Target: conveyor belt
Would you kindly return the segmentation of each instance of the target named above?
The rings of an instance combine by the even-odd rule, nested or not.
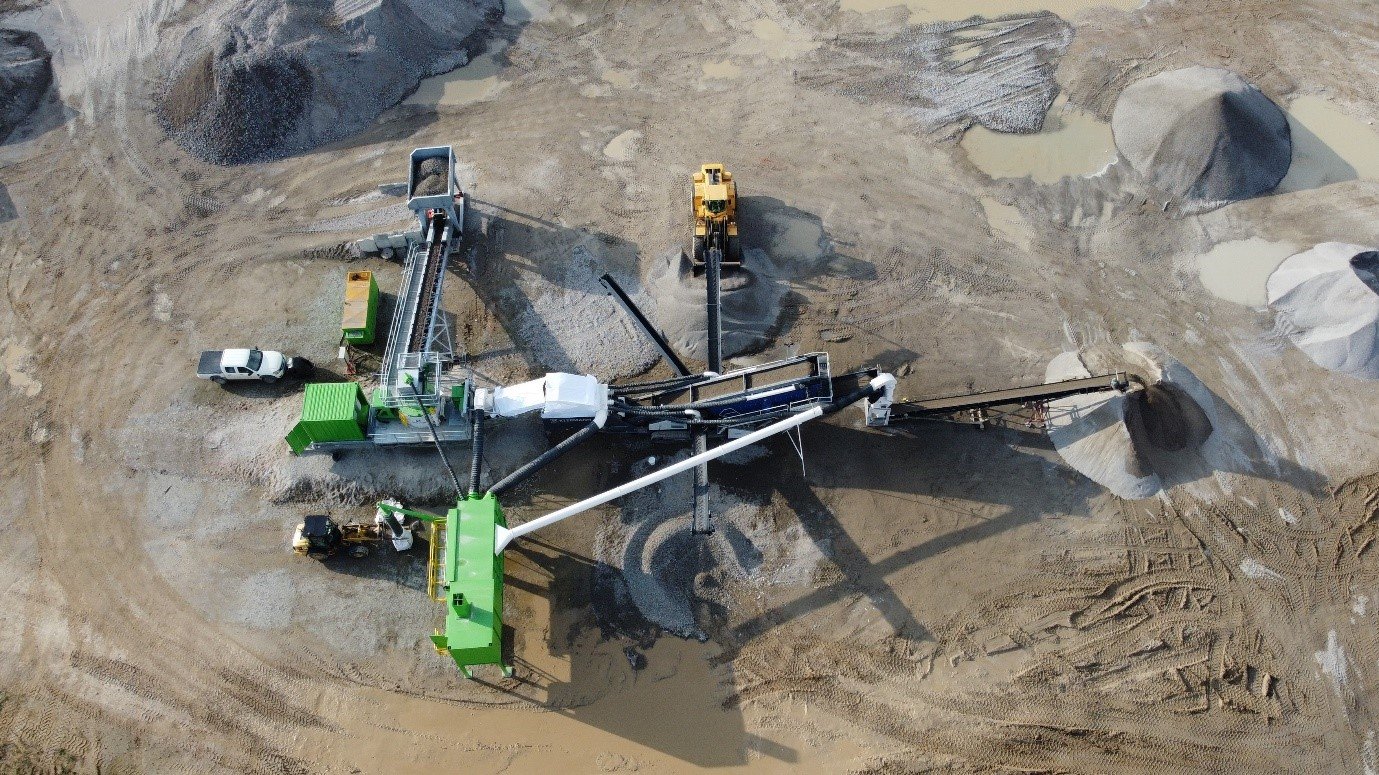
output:
[[[448,231],[446,227],[444,215],[438,214],[432,221],[431,238],[427,248],[426,257],[419,290],[419,302],[416,306],[407,352],[420,352],[427,349],[428,339],[435,310],[436,301],[439,297],[439,288],[445,262],[445,253],[448,249]]]
[[[415,246],[410,252],[404,266],[402,281],[397,297],[397,306],[390,329],[383,362],[385,384],[393,385],[398,357],[403,353],[426,351],[433,328],[450,246],[450,234],[444,213],[437,212],[431,219],[426,230],[427,243]]]
[[[893,406],[890,424],[912,419],[924,419],[971,410],[1049,401],[1069,396],[1111,390],[1125,390],[1130,383],[1126,372],[1116,372],[1110,374],[1037,385],[1027,386],[977,393],[908,401],[897,401]]]

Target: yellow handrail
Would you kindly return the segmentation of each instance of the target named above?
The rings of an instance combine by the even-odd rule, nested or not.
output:
[[[446,519],[435,519],[430,521],[427,575],[427,593],[432,600],[438,602],[444,602],[444,596],[441,590],[442,580],[440,575],[443,571],[443,545],[446,523]]]

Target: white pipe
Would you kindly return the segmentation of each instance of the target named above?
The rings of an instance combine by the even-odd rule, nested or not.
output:
[[[823,406],[817,406],[812,409],[777,422],[698,455],[693,456],[625,484],[512,528],[496,526],[494,554],[501,554],[512,541],[520,537],[616,499],[620,497],[737,450],[822,416],[824,412]]]

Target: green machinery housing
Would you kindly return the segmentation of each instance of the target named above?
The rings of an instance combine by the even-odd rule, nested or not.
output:
[[[467,677],[473,677],[471,667],[492,664],[501,666],[505,675],[511,675],[511,668],[502,659],[502,629],[504,558],[495,548],[498,529],[506,525],[501,507],[493,494],[472,493],[460,499],[444,518],[382,502],[377,507],[389,512],[409,515],[430,523],[428,575],[428,595],[445,606],[445,626],[430,637],[437,651],[452,658]]]
[[[305,386],[302,417],[285,438],[294,453],[299,453],[314,443],[364,441],[369,410],[369,406],[358,383],[352,382],[333,383],[310,383]]]
[[[437,592],[446,605],[445,629],[431,638],[438,650],[449,655],[468,676],[472,665],[502,664],[505,672],[510,672],[501,656],[504,561],[503,554],[494,552],[496,527],[505,525],[502,510],[494,494],[472,494],[458,502],[447,514],[444,532],[444,563],[440,570],[443,585]]]
[[[348,271],[346,278],[341,328],[343,341],[351,345],[369,345],[375,341],[377,314],[379,299],[379,290],[371,270]]]

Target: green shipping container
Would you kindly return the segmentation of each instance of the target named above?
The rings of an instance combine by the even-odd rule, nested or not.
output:
[[[370,270],[350,271],[346,278],[344,303],[341,328],[345,341],[354,345],[369,345],[375,340],[379,289]]]
[[[369,410],[363,392],[357,383],[351,382],[336,383],[313,383],[305,386],[302,418],[287,436],[286,440],[294,453],[299,453],[312,443],[322,443],[366,440],[365,429]]]

